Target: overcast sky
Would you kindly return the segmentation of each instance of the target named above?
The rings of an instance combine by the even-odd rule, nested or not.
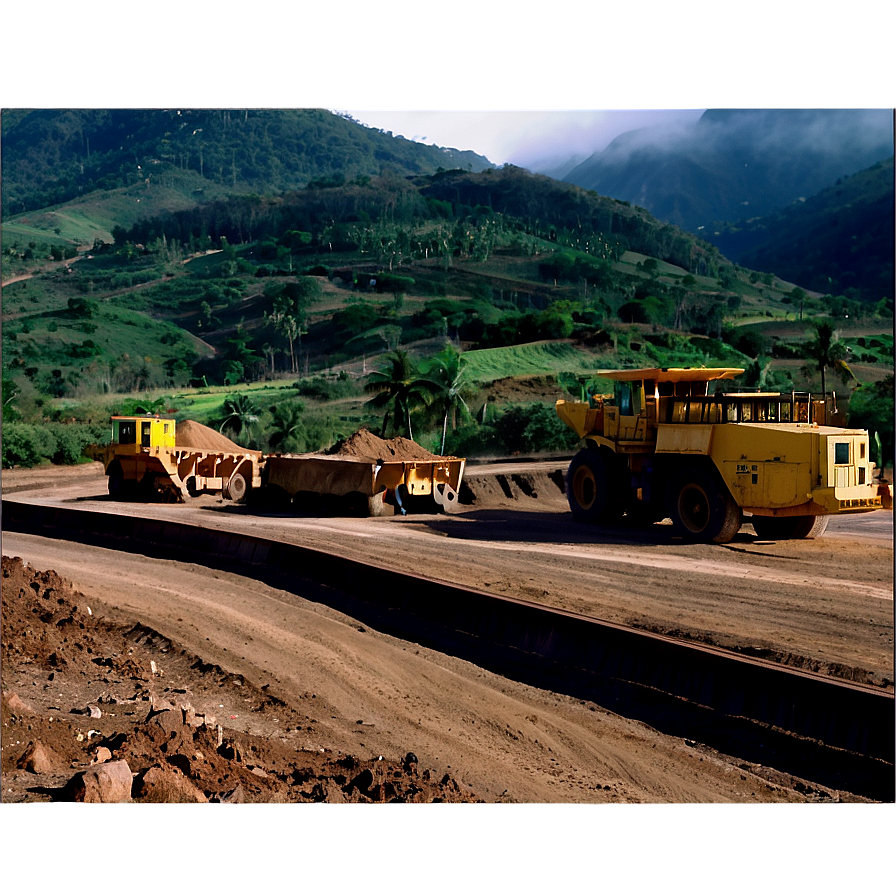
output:
[[[583,158],[602,149],[620,133],[644,126],[673,128],[678,124],[695,122],[704,110],[518,111],[379,111],[345,110],[361,123],[416,141],[463,150],[473,150],[498,165],[508,163],[530,168],[543,167],[575,157]]]
[[[558,167],[600,151],[617,135],[636,128],[696,120],[704,108],[893,108],[891,34],[885,27],[867,27],[866,0],[857,0],[844,17],[806,16],[804,4],[779,0],[755,0],[749,5],[720,5],[712,0],[644,0],[635,7],[563,2],[512,11],[495,0],[455,0],[449,7],[420,5],[416,0],[386,0],[378,5],[347,0],[295,8],[257,0],[249,10],[234,0],[222,0],[214,18],[202,4],[176,4],[175,18],[99,0],[116,11],[99,22],[71,19],[62,0],[45,0],[46,22],[39,36],[43,63],[37,63],[32,44],[15,38],[33,27],[32,9],[22,3],[4,11],[4,78],[0,80],[0,108],[70,107],[321,108],[346,111],[362,123],[412,139],[482,154],[497,165],[508,163],[556,174]],[[83,51],[100,41],[102,54]]]

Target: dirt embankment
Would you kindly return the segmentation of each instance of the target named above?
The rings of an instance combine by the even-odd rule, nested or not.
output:
[[[268,802],[475,802],[476,795],[450,777],[420,767],[412,751],[402,757],[356,756],[324,750],[303,750],[277,739],[238,732],[227,725],[237,712],[267,718],[292,731],[312,730],[315,722],[242,679],[187,653],[146,627],[118,624],[97,614],[84,596],[53,572],[37,572],[17,558],[2,557],[3,625],[2,759],[3,801]]]

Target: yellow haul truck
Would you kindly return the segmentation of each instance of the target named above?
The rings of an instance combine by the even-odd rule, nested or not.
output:
[[[450,511],[456,509],[465,460],[461,458],[433,456],[424,460],[378,460],[345,456],[309,455],[264,455],[259,451],[244,449],[212,429],[189,420],[177,426],[174,419],[157,416],[113,416],[111,443],[89,452],[104,463],[110,496],[117,500],[178,501],[204,493],[220,493],[225,498],[244,503],[254,492],[261,501],[277,506],[290,502],[306,510],[341,511],[364,515],[379,516],[393,513]]]
[[[182,501],[187,495],[195,496],[205,492],[218,492],[237,502],[245,501],[250,489],[260,487],[261,452],[244,449],[214,431],[189,421],[188,434],[199,430],[200,438],[185,438],[178,444],[175,419],[158,416],[113,416],[111,443],[93,453],[104,463],[110,497],[119,500],[143,500]],[[193,441],[198,444],[183,444]]]
[[[556,401],[556,412],[587,444],[572,460],[567,474],[567,498],[576,520],[614,524],[624,516],[650,523],[670,517],[677,534],[691,541],[726,543],[739,531],[745,511],[759,537],[781,539],[818,537],[825,531],[830,515],[893,507],[889,486],[875,481],[867,431],[825,425],[825,401],[814,401],[808,393],[739,392],[709,394],[709,383],[732,379],[745,371],[739,368],[648,368],[598,371],[596,375],[614,381],[614,394],[593,397],[590,402]]]
[[[459,491],[466,459],[437,456],[424,460],[381,460],[333,455],[275,455],[266,458],[263,476],[264,490],[273,503],[290,502],[307,511],[341,507],[353,514],[376,516],[391,515],[396,510],[403,515],[407,513],[431,513],[455,510],[459,504]]]

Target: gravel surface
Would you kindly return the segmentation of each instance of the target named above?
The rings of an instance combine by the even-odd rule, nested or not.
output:
[[[297,730],[266,721],[271,714],[237,714],[227,727],[286,742],[291,750],[329,750],[361,758],[382,755],[397,763],[410,751],[435,777],[450,775],[462,793],[487,802],[562,803],[640,802],[677,803],[798,801],[843,798],[718,755],[704,747],[666,736],[596,706],[510,682],[472,665],[377,633],[327,608],[254,581],[197,566],[6,532],[2,552],[70,579],[86,599],[128,625],[146,626],[182,650],[316,721]],[[459,514],[365,519],[316,519],[264,513],[209,497],[183,505],[134,505],[108,502],[100,466],[4,476],[3,487],[18,498],[130,514],[146,514],[283,539],[431,575],[591,615],[740,650],[803,668],[893,688],[892,513],[840,520],[818,541],[760,543],[747,526],[731,546],[684,545],[674,540],[667,525],[646,530],[600,530],[571,523],[553,464],[478,468],[467,479],[470,503]]]

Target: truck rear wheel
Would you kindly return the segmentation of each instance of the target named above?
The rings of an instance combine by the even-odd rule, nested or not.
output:
[[[237,473],[233,474],[229,479],[227,485],[228,496],[235,503],[244,503],[248,492],[248,486],[245,478],[242,473]]]
[[[670,483],[667,502],[674,529],[678,535],[691,541],[710,542],[722,544],[731,541],[740,529],[742,522],[742,511],[722,483],[705,470],[695,469],[683,472]]]
[[[607,457],[604,452],[589,448],[581,451],[573,458],[568,470],[566,487],[568,503],[574,518],[582,522],[610,524],[617,522],[621,519],[624,509],[623,491],[621,478],[611,465],[612,457]]]
[[[829,519],[828,515],[808,516],[776,517],[766,517],[754,515],[750,520],[756,533],[759,538],[773,540],[783,540],[821,537],[826,530]]]

